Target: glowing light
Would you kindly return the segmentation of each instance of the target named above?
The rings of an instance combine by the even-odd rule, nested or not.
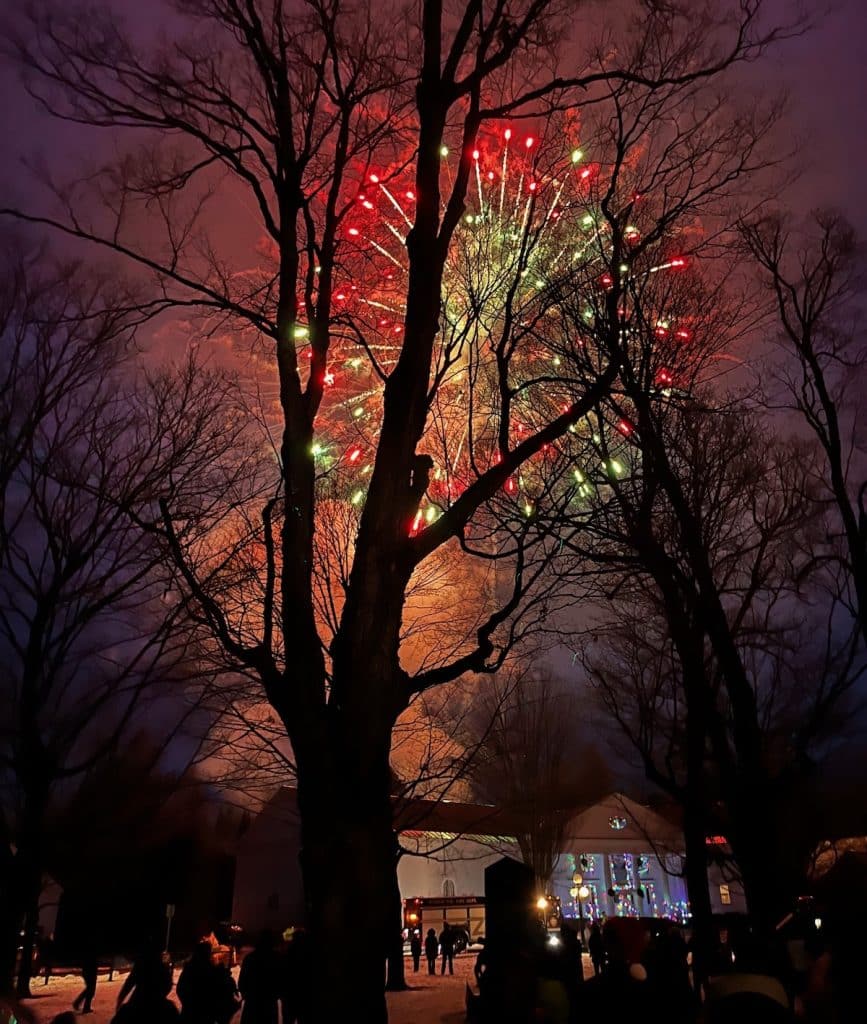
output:
[[[548,907],[549,903],[548,899],[544,896],[540,896],[536,902],[536,907],[540,910],[544,910]]]
[[[349,452],[347,456],[348,461],[352,463],[357,462],[360,457],[362,453],[360,448],[356,447]]]
[[[333,372],[327,371],[323,376],[323,384],[326,386],[333,386],[335,379]]]
[[[351,499],[351,503],[354,505],[358,505],[362,500],[364,496],[364,491],[359,489],[354,492]]]
[[[359,229],[355,228],[348,229],[348,234],[353,237],[358,237],[360,234]]]
[[[353,411],[353,416],[358,419],[364,415],[364,411],[363,407],[356,407]]]
[[[571,160],[573,164],[580,162],[583,157],[583,152],[579,149],[574,149],[571,155]]]
[[[580,179],[585,180],[590,177],[591,172],[587,167],[580,173]]]
[[[480,157],[480,150],[477,149],[473,150],[472,155],[473,160],[478,161]]]
[[[293,337],[297,339],[302,339],[308,337],[309,331],[307,327],[302,325],[296,325],[293,330]]]
[[[444,145],[441,146],[439,151],[441,157],[446,158],[449,154],[449,149]]]
[[[535,139],[531,136],[525,140],[525,145],[527,149],[531,149],[534,144]]]
[[[623,436],[628,437],[634,432],[634,428],[630,422],[626,419],[622,419],[618,422],[618,426],[617,428]]]
[[[375,184],[379,183],[380,179],[379,178],[376,174],[371,174],[369,177],[370,182]]]
[[[408,200],[413,201],[415,200],[415,196],[414,192],[410,191],[405,192],[405,196]]]
[[[510,128],[506,128],[504,132],[504,137],[506,141],[510,140],[512,136],[512,132]]]
[[[530,182],[528,187],[531,192],[535,192],[537,188],[537,184],[534,180],[533,182]]]
[[[323,453],[324,447],[320,444],[316,443],[311,446],[311,453],[314,458],[319,457]]]

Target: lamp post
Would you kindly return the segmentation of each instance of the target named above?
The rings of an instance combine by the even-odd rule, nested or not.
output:
[[[587,900],[591,894],[589,889],[583,882],[583,875],[579,872],[575,872],[572,877],[572,887],[570,890],[570,895],[573,899],[577,899],[579,914],[579,923],[582,948],[584,947],[585,939],[585,930],[583,910],[583,902]]]
[[[577,892],[579,912],[579,922],[582,947],[583,950],[585,943],[585,929],[583,911],[583,902],[587,900],[591,894],[590,890],[587,886],[582,884],[578,888]]]

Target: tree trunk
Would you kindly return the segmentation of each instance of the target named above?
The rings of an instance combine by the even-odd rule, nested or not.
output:
[[[700,995],[707,978],[710,953],[714,939],[713,932],[712,909],[708,884],[707,855],[703,807],[688,803],[684,809],[685,877],[692,917],[693,943],[692,973],[695,990]]]
[[[397,886],[386,732],[374,746],[345,729],[340,712],[334,712],[338,721],[330,724],[342,733],[340,741],[330,743],[327,749],[298,755],[298,787],[302,837],[301,864],[309,917],[313,956],[313,1019],[324,1024],[343,1024],[350,1020],[386,1024],[385,979],[386,956],[395,931],[394,896]],[[364,931],[348,942],[348,929],[359,922]]]
[[[741,875],[748,911],[760,933],[767,937],[772,935],[778,922],[791,908],[790,876],[784,843],[780,839],[774,815],[773,799],[759,782],[754,782],[747,794],[742,793],[735,807],[730,838],[731,847]]]
[[[14,986],[18,941],[23,915],[20,899],[20,888],[17,883],[18,860],[4,840],[2,871],[2,881],[0,881],[0,994],[12,993]]]
[[[44,816],[48,797],[48,787],[41,776],[39,782],[28,789],[21,815],[21,827],[16,856],[17,872],[16,883],[19,902],[18,921],[23,923],[22,949],[16,984],[16,993],[19,999],[30,997],[30,983],[32,972],[32,964],[39,913],[39,902],[42,888]]]
[[[26,903],[24,908],[23,923],[22,949],[16,984],[16,994],[19,999],[29,998],[33,995],[30,990],[30,983],[32,975],[33,958],[39,915],[39,900],[41,892],[41,878],[38,874],[35,879],[31,879],[25,893]]]
[[[393,917],[393,934],[388,947],[386,983],[386,991],[403,991],[409,988],[406,980],[403,935],[403,905],[400,893],[397,874],[397,866],[400,854],[399,849],[395,858],[395,865],[392,890],[390,898],[391,910]],[[395,846],[397,841],[395,835]]]

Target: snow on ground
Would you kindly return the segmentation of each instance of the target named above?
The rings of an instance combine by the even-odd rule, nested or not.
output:
[[[455,958],[455,976],[428,976],[425,963],[418,974],[413,974],[411,962],[407,961],[407,980],[411,987],[408,991],[388,994],[389,1024],[458,1024],[464,1020],[465,994],[465,982],[471,978],[475,953],[466,953]],[[76,973],[52,977],[47,986],[40,977],[33,984],[34,998],[26,1001],[25,1006],[35,1017],[35,1024],[50,1024],[56,1015],[71,1008],[72,1001],[84,986]],[[108,974],[100,973],[91,1015],[81,1015],[81,1024],[109,1024],[125,974],[115,974],[113,981],[108,981]],[[240,1015],[233,1018],[233,1024],[238,1024]]]

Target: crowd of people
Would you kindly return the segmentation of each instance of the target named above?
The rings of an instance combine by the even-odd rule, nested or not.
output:
[[[277,1024],[279,1018],[285,1024],[309,1024],[313,1020],[307,991],[310,974],[307,936],[303,929],[293,929],[280,941],[269,931],[262,932],[252,950],[244,957],[236,984],[228,965],[215,958],[213,944],[207,940],[198,943],[182,968],[175,986],[173,980],[173,968],[167,957],[155,946],[148,947],[137,957],[118,994],[113,1024],[230,1024],[240,1009],[240,1024]],[[96,986],[96,959],[87,954],[81,964],[84,988],[74,1001],[74,1010],[89,1014]],[[69,1011],[56,1017],[53,1024],[67,1024],[76,1017]],[[169,998],[174,985],[177,1003]]]
[[[615,919],[591,927],[585,946],[573,922],[564,921],[558,934],[533,923],[528,934],[489,937],[475,962],[476,994],[468,989],[468,1018],[484,1024],[570,1024],[603,1018],[610,1024],[634,1024],[638,1020],[664,1020],[669,1024],[780,1024],[801,1019],[809,1024],[839,1024],[864,1018],[857,965],[866,948],[859,918],[847,918],[826,929],[808,928],[796,957],[783,941],[762,941],[748,923],[719,932],[719,947],[708,965],[708,978],[699,996],[695,987],[687,943],[679,927],[660,921],[650,935],[645,920]],[[229,1024],[240,1013],[237,1024],[310,1024],[315,1018],[309,941],[304,929],[293,929],[280,938],[264,931],[242,961],[237,983],[210,940],[198,943],[180,971],[172,1000],[173,967],[155,946],[142,951],[120,988],[112,1024]],[[419,973],[424,955],[429,975],[454,973],[456,931],[446,923],[441,932],[414,930],[409,937],[413,970]],[[96,985],[97,959],[88,945],[80,956],[83,987],[73,1002],[74,1011],[90,1013]],[[582,953],[588,952],[593,975],[585,980]],[[52,1024],[72,1024],[76,1016],[69,1010]]]
[[[586,947],[594,973],[585,981],[582,958],[583,946],[571,922],[564,922],[559,934],[540,931],[525,942],[487,942],[476,961],[477,996],[468,991],[468,1017],[484,1024],[574,1024],[603,1019],[610,1024],[633,1024],[640,1020],[664,1021],[668,1024],[782,1024],[803,1020],[809,1024],[850,1024],[867,1018],[853,963],[865,946],[864,929],[810,933],[803,956],[794,956],[784,941],[762,938],[746,921],[735,931],[723,931],[706,980],[698,994],[691,968],[689,947],[679,927],[660,921],[652,936],[643,920],[614,918],[603,927],[593,924]]]

